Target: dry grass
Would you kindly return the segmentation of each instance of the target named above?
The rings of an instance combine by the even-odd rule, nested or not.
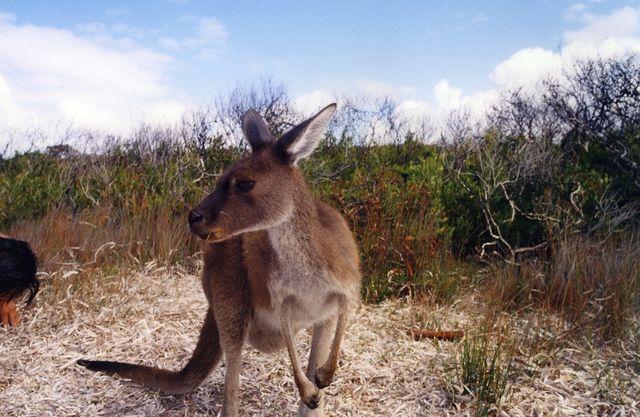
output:
[[[582,236],[563,239],[554,247],[548,260],[532,259],[517,265],[502,263],[491,266],[485,280],[485,294],[497,309],[515,311],[532,307],[545,309],[558,313],[573,326],[573,333],[594,334],[602,341],[614,340],[627,334],[630,323],[640,310],[640,238],[634,234],[626,234],[602,242]]]
[[[98,267],[105,268],[121,265],[137,266],[154,259],[165,264],[182,262],[197,250],[199,243],[186,226],[187,208],[181,216],[174,215],[167,206],[136,217],[126,217],[116,209],[107,207],[99,207],[74,214],[67,208],[55,208],[48,211],[41,219],[18,222],[8,231],[9,235],[30,242],[39,259],[39,270],[55,271],[62,266],[72,266],[78,264],[92,268]]]
[[[23,311],[23,325],[16,329],[0,329],[0,408],[4,416],[192,416],[217,415],[221,405],[223,368],[215,370],[200,388],[188,395],[172,396],[162,395],[126,381],[91,373],[75,365],[76,359],[83,357],[134,361],[174,368],[185,362],[193,348],[206,306],[197,277],[178,268],[166,269],[152,262],[132,273],[107,274],[96,271],[61,270],[43,279],[42,291],[32,309]],[[405,332],[416,325],[444,329],[480,327],[482,304],[471,295],[448,307],[438,308],[394,302],[362,307],[343,346],[341,364],[334,384],[327,389],[329,416],[419,416],[474,415],[473,397],[454,394],[445,372],[458,355],[461,344],[429,340],[415,341]],[[537,355],[545,355],[543,361],[522,346],[513,352],[516,361],[536,365],[511,376],[507,397],[500,412],[503,416],[562,415],[603,415],[640,416],[640,377],[637,336],[610,350],[560,343],[544,345],[559,329],[534,316],[516,318],[505,316],[493,319],[495,328],[510,328],[509,338],[530,345],[534,334],[547,349],[536,348]],[[247,348],[245,352],[241,381],[241,414],[249,416],[275,416],[294,415],[297,404],[297,395],[285,351],[269,357]],[[299,336],[300,351],[308,344],[308,335]]]

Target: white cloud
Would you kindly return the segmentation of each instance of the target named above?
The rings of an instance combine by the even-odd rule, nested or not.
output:
[[[563,36],[564,44],[560,51],[556,52],[540,48],[529,48],[518,51],[497,66],[490,76],[499,88],[505,87],[510,88],[516,87],[535,88],[538,82],[550,75],[559,75],[563,69],[568,68],[577,60],[592,58],[603,58],[620,56],[629,53],[640,53],[640,10],[629,7],[614,11],[610,14],[596,15],[586,12],[587,6],[582,3],[577,3],[570,8],[573,12],[580,13],[575,17],[584,24],[580,29],[565,32]]]
[[[337,102],[340,107],[345,99],[365,109],[370,107],[374,111],[376,104],[376,100],[390,98],[396,102],[395,115],[414,132],[423,132],[428,135],[439,135],[438,129],[443,125],[445,119],[451,111],[462,107],[468,110],[469,114],[480,119],[497,95],[495,89],[464,96],[461,88],[453,85],[446,79],[440,80],[432,89],[433,99],[429,101],[415,98],[416,88],[408,86],[399,87],[379,81],[368,79],[362,79],[348,85],[337,83],[334,89],[319,89],[297,95],[294,99],[294,107],[303,114],[309,115],[332,102]],[[385,139],[385,130],[384,123],[380,122],[372,127],[380,141]]]
[[[589,5],[585,3],[575,3],[568,10],[576,21],[583,25],[578,30],[568,31],[563,34],[564,46],[557,52],[538,47],[527,48],[517,51],[505,60],[497,64],[489,76],[495,84],[494,88],[465,95],[463,90],[444,77],[432,87],[432,100],[419,100],[414,97],[415,89],[408,87],[399,87],[375,80],[361,80],[349,86],[343,85],[335,91],[341,91],[340,97],[359,93],[375,97],[390,97],[398,103],[397,113],[411,123],[429,120],[438,128],[442,127],[445,119],[450,111],[460,109],[478,122],[499,98],[501,89],[522,88],[530,90],[537,88],[542,80],[549,76],[558,76],[566,69],[570,68],[578,59],[614,57],[629,53],[640,53],[640,9],[627,7],[607,14],[597,15],[589,13]],[[299,108],[305,108],[304,103],[309,102],[313,109],[319,108],[321,104],[329,101],[331,96],[324,89],[298,96],[296,103]]]
[[[494,89],[481,91],[465,96],[462,100],[461,108],[468,112],[471,117],[478,121],[484,116],[494,103],[498,100],[499,96],[498,90]]]
[[[172,38],[166,37],[161,37],[157,39],[159,40],[158,41],[163,48],[168,49],[174,51],[178,51],[181,47],[181,43],[177,40]]]
[[[363,94],[379,98],[390,97],[396,99],[412,93],[416,90],[409,86],[397,86],[377,80],[367,79],[361,79],[356,81],[355,85],[346,88],[348,89],[350,94]]]
[[[568,62],[577,59],[600,57],[611,57],[618,56],[628,53],[640,53],[640,9],[627,7],[605,15],[596,15],[584,12],[578,19],[584,23],[583,27],[575,31],[569,31],[564,34],[564,45],[562,49],[563,60]]]
[[[563,34],[564,44],[559,51],[553,51],[538,47],[526,48],[518,51],[497,65],[489,77],[495,82],[495,88],[465,96],[460,99],[461,106],[469,111],[472,116],[480,117],[499,97],[498,91],[507,88],[521,88],[532,90],[539,86],[539,82],[550,76],[560,76],[563,70],[568,69],[579,59],[616,57],[629,53],[640,53],[640,10],[628,7],[614,11],[609,14],[597,15],[588,12],[589,5],[582,3],[575,3],[568,9],[573,18],[582,23],[582,27],[573,31],[568,31]],[[446,97],[453,88],[448,84],[439,84],[440,92],[439,96]]]
[[[574,3],[569,7],[569,11],[575,13],[584,11],[587,7],[585,3]]]
[[[490,76],[499,87],[520,87],[518,86],[532,87],[543,78],[551,74],[557,73],[562,67],[562,59],[560,55],[551,51],[540,48],[528,48],[519,51],[498,65]]]
[[[111,133],[124,133],[142,120],[153,123],[178,121],[187,105],[169,85],[166,74],[172,61],[170,56],[128,44],[108,43],[68,31],[49,27],[17,24],[14,19],[0,18],[0,130],[13,129],[18,130],[33,126],[53,126],[62,121],[79,126],[107,131]],[[105,33],[106,29],[96,23],[83,29]]]
[[[73,31],[18,23],[15,16],[0,12],[0,130],[35,125],[55,124],[62,120],[88,127],[118,133],[126,133],[130,127],[144,120],[151,123],[178,121],[190,101],[171,86],[168,75],[176,55],[189,54],[206,59],[217,58],[228,40],[229,34],[221,21],[211,17],[191,17],[186,19],[193,25],[192,35],[182,38],[165,37],[124,25],[105,25],[99,22],[90,22],[75,27]],[[338,98],[359,96],[390,97],[398,103],[397,112],[407,118],[441,120],[452,108],[465,107],[472,115],[481,115],[496,98],[498,89],[522,86],[533,89],[543,77],[559,73],[578,58],[615,56],[630,52],[640,53],[640,8],[627,7],[605,14],[590,13],[590,2],[572,4],[566,12],[572,14],[571,24],[582,27],[563,33],[563,46],[558,52],[534,46],[517,51],[496,66],[489,76],[495,84],[495,89],[471,93],[465,92],[452,80],[443,78],[432,87],[432,97],[428,100],[417,100],[415,87],[392,85],[378,80],[361,79],[351,83],[338,83],[329,88],[318,89],[298,95],[294,102],[297,109],[308,115]],[[139,46],[139,38],[154,36],[163,53]],[[268,67],[285,67],[286,63],[273,62]],[[478,14],[475,19],[479,24],[487,18]],[[263,73],[265,64],[257,64]]]
[[[11,90],[7,82],[4,77],[0,73],[0,117],[5,117],[9,119],[16,119],[18,116],[16,107],[13,99]]]
[[[484,91],[480,91],[466,96],[462,95],[462,89],[451,85],[448,80],[444,79],[435,85],[433,89],[434,97],[434,103],[424,101],[407,99],[400,102],[397,111],[399,115],[407,121],[416,132],[423,128],[426,120],[428,125],[435,129],[432,133],[437,136],[444,125],[447,118],[452,111],[462,110],[474,120],[480,121],[490,107],[498,99],[498,92],[494,89]]]
[[[570,6],[565,12],[564,16],[568,21],[572,21],[578,18],[579,15],[585,12],[588,7],[585,3],[579,2],[580,3],[575,3]]]
[[[397,112],[409,118],[419,118],[424,117],[433,113],[434,111],[433,105],[425,101],[407,99],[399,102]]]
[[[433,125],[437,113],[432,104],[425,101],[406,99],[399,102],[396,112],[400,119],[407,122],[411,131],[427,135],[431,134],[430,129]]]
[[[462,92],[461,88],[452,87],[447,79],[441,79],[433,88],[433,94],[437,108],[442,110],[451,109],[459,106],[461,102]]]
[[[588,5],[584,3],[575,3],[569,9],[575,19],[582,23],[582,27],[573,31],[568,31],[563,34],[564,44],[560,51],[553,51],[538,47],[519,50],[496,66],[490,77],[495,83],[495,88],[465,96],[460,99],[461,106],[468,110],[471,115],[480,116],[499,98],[498,90],[506,88],[522,88],[533,90],[539,86],[539,82],[549,76],[560,76],[563,70],[570,68],[577,60],[591,58],[603,58],[620,56],[630,53],[640,53],[640,9],[626,7],[607,14],[598,15],[587,13]],[[456,96],[452,92],[456,90],[443,80],[434,89],[434,95],[437,103],[440,96],[445,101],[456,102]]]
[[[200,18],[197,22],[197,31],[199,36],[199,40],[203,42],[213,42],[224,41],[228,37],[228,33],[220,21],[215,18],[209,17],[207,18]]]
[[[335,94],[323,89],[318,89],[309,92],[303,93],[294,98],[293,103],[296,110],[302,114],[309,115],[332,103],[338,101]]]
[[[397,86],[377,80],[369,79],[359,79],[352,83],[338,82],[332,85],[310,91],[299,93],[295,95],[294,102],[296,109],[304,113],[314,112],[332,102],[339,101],[343,99],[355,100],[378,99],[390,98],[398,102],[401,102],[415,93],[415,88],[410,86]]]
[[[198,58],[204,60],[212,60],[218,57],[228,38],[228,33],[225,27],[217,18],[211,17],[203,17],[195,18],[192,17],[184,19],[195,22],[195,35],[181,39],[177,39],[159,36],[158,41],[163,48],[176,52],[186,52],[194,54]]]
[[[564,39],[566,44],[578,42],[600,42],[606,39],[617,38],[622,38],[632,36],[637,36],[640,28],[640,13],[638,9],[627,7],[622,9],[615,11],[608,15],[595,15],[588,13],[584,13],[578,18],[587,25],[577,31],[570,31],[565,33]]]
[[[1,11],[0,12],[0,23],[9,23],[15,21],[15,15]]]

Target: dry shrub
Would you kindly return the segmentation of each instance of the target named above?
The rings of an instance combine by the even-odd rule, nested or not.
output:
[[[383,167],[376,172],[359,172],[349,186],[354,201],[345,201],[344,194],[339,189],[330,196],[338,203],[354,231],[357,238],[362,257],[365,297],[367,301],[378,302],[390,296],[394,297],[413,296],[417,294],[424,295],[434,290],[448,292],[453,285],[441,282],[441,274],[432,272],[449,259],[445,241],[441,228],[441,213],[433,198],[436,191],[430,184],[405,179],[398,170]]]
[[[186,216],[175,216],[169,207],[162,207],[135,217],[124,217],[118,214],[116,209],[105,207],[96,207],[75,215],[68,208],[56,208],[51,210],[38,221],[24,221],[17,224],[11,229],[11,235],[30,242],[39,260],[39,269],[45,271],[57,271],[62,267],[72,267],[84,270],[139,265],[151,261],[167,264],[181,263],[189,265],[199,247],[196,239],[192,237],[186,225]]]
[[[501,309],[518,309],[529,306],[549,308],[560,313],[572,325],[575,332],[593,332],[605,340],[623,336],[628,323],[638,312],[640,289],[640,243],[637,235],[629,234],[602,242],[586,236],[574,236],[563,239],[552,249],[548,261],[532,260],[517,265],[502,264],[491,267],[491,274],[486,283],[486,296],[492,305]]]
[[[633,316],[639,305],[638,297],[640,288],[640,246],[637,236],[629,236],[624,238],[602,243],[587,238],[579,237],[565,240],[556,251],[553,261],[552,274],[547,284],[548,299],[549,305],[560,311],[573,323],[593,325],[597,331],[606,339],[623,336],[629,319]]]

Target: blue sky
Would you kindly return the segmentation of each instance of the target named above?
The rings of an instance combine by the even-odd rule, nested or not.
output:
[[[128,1],[0,1],[0,130],[15,130],[68,123],[122,134],[143,120],[155,123],[173,123],[186,111],[204,105],[234,86],[266,77],[285,82],[302,109],[314,109],[337,96],[361,95],[391,95],[406,114],[433,116],[462,104],[480,109],[504,86],[532,83],[580,56],[609,55],[640,50],[640,7],[637,1],[404,1],[246,1],[220,2],[188,0]]]

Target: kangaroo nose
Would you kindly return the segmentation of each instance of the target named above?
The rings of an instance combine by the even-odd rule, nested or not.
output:
[[[204,217],[202,213],[196,210],[192,210],[189,214],[188,217],[188,221],[189,225],[194,225],[192,224],[198,223],[202,221]]]

